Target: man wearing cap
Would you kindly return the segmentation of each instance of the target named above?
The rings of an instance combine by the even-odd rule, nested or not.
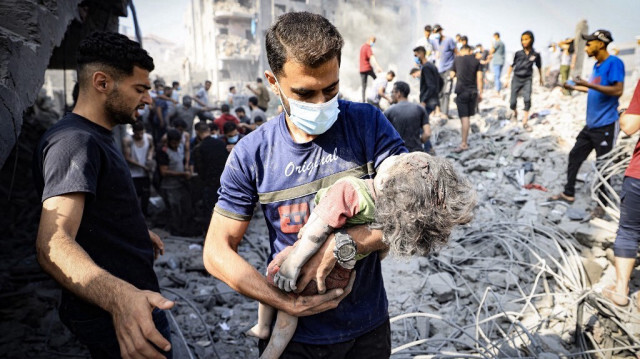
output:
[[[429,25],[424,26],[424,37],[422,38],[416,43],[415,48],[420,46],[424,47],[426,53],[426,57],[429,62],[435,63],[435,48],[433,39],[430,39],[432,31],[432,27]]]
[[[617,57],[608,53],[607,47],[613,40],[609,31],[603,30],[598,30],[590,35],[581,35],[587,41],[585,49],[587,55],[596,59],[590,79],[586,81],[578,77],[574,79],[575,85],[567,83],[563,85],[566,89],[579,91],[588,93],[587,106],[586,125],[577,136],[576,142],[569,155],[567,182],[563,192],[552,197],[551,200],[561,200],[572,204],[575,199],[575,187],[576,177],[581,165],[594,148],[598,157],[608,153],[613,147],[619,130],[618,121],[618,99],[623,93],[625,70],[623,62]],[[594,211],[593,215],[601,217],[604,213],[602,208],[598,207]],[[599,192],[602,202],[604,193]]]
[[[450,73],[453,66],[454,59],[457,54],[456,42],[451,38],[445,37],[442,31],[444,29],[438,24],[436,24],[433,29],[434,34],[433,37],[437,44],[438,71],[444,81],[444,85],[441,89],[440,94],[440,107],[436,107],[436,115],[443,113],[446,119],[448,115],[449,100],[452,90],[452,78],[450,77]]]

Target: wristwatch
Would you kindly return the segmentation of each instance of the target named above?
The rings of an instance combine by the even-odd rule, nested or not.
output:
[[[339,263],[345,263],[355,258],[357,251],[357,246],[355,242],[347,232],[343,230],[335,231],[335,241],[334,256]]]

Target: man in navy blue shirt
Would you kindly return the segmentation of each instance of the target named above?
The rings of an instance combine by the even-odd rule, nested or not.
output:
[[[266,33],[266,52],[271,71],[265,71],[265,77],[283,105],[283,113],[259,127],[236,145],[230,154],[221,179],[221,186],[204,247],[204,264],[208,271],[242,294],[299,318],[297,329],[282,358],[325,358],[330,352],[332,358],[388,358],[390,354],[390,334],[386,293],[383,284],[378,250],[385,248],[380,231],[363,226],[350,227],[347,231],[349,238],[336,242],[332,234],[321,249],[307,264],[296,286],[303,289],[310,280],[315,280],[321,294],[303,297],[293,297],[269,284],[266,277],[236,253],[256,206],[260,202],[269,232],[271,257],[286,247],[294,244],[313,207],[316,191],[348,175],[364,178],[373,178],[376,169],[385,158],[407,151],[399,135],[380,111],[371,105],[338,100],[339,84],[339,70],[343,40],[337,29],[322,16],[305,12],[293,12],[281,15]],[[356,247],[358,253],[372,253],[357,263],[354,275],[346,288],[325,291],[324,280],[339,258],[334,257],[334,250],[343,246]],[[258,346],[263,350],[267,342],[261,339]]]
[[[154,253],[163,252],[163,244],[159,237],[148,230],[125,159],[115,144],[111,130],[118,124],[134,123],[140,109],[151,103],[149,74],[154,68],[153,60],[139,44],[122,35],[114,33],[93,33],[80,44],[77,57],[79,94],[73,112],[67,114],[43,135],[36,150],[33,169],[35,182],[42,199],[42,211],[36,245],[39,263],[63,288],[59,312],[61,319],[89,350],[93,358],[170,358],[170,327],[162,309],[170,309],[174,304],[160,295],[158,281],[153,269]]]
[[[571,203],[575,200],[575,183],[577,174],[581,165],[594,148],[598,157],[607,153],[612,149],[619,131],[618,120],[618,100],[623,92],[625,71],[623,62],[617,57],[608,53],[607,47],[613,40],[610,32],[606,30],[597,30],[591,35],[581,36],[587,41],[585,50],[588,55],[596,59],[590,79],[586,81],[579,78],[574,79],[575,85],[565,83],[564,88],[571,90],[576,90],[588,93],[587,104],[586,126],[581,130],[569,155],[569,160],[566,185],[563,192],[552,197],[551,200],[560,200]],[[604,213],[603,208],[597,207],[594,214],[601,217]],[[604,193],[600,192],[601,198]]]

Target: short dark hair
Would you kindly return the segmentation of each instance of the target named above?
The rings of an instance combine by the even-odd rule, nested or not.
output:
[[[172,83],[172,87],[180,84],[179,83],[178,81],[177,81],[173,81]]]
[[[230,108],[228,104],[222,104],[220,108],[221,112],[226,113],[228,113],[230,110]]]
[[[231,90],[235,89],[235,86],[230,86],[229,89],[229,91],[233,91]]]
[[[256,80],[257,81],[255,82],[262,83],[262,78],[258,77]]]
[[[424,31],[428,31],[430,32],[432,31],[432,27],[429,25],[425,25],[424,30]]]
[[[468,37],[466,35],[462,35],[464,36],[461,36],[461,41],[469,42],[468,41]]]
[[[213,83],[209,80],[207,80],[203,83],[207,84],[207,83],[211,84]]]
[[[186,121],[180,118],[173,120],[173,126],[176,128],[180,127],[184,129],[188,128],[187,127],[187,125]]]
[[[500,38],[500,33],[499,32],[495,32],[494,35],[495,36],[499,38]]]
[[[409,95],[410,91],[410,86],[405,82],[401,81],[397,81],[394,85],[394,90],[395,90],[401,94],[402,94],[402,96],[406,98]]]
[[[414,52],[422,52],[426,54],[426,49],[422,46],[418,46],[413,49]]]
[[[410,70],[410,75],[414,74],[414,73],[422,71],[418,68],[415,68],[415,67]]]
[[[144,125],[143,121],[136,121],[136,122],[132,124],[132,130],[135,132],[144,130]]]
[[[466,45],[461,46],[461,50],[471,50],[471,48],[468,44],[464,44]]]
[[[255,96],[253,96],[248,99],[248,101],[249,103],[254,105],[255,106],[259,105],[258,104],[258,98]]]
[[[167,141],[172,141],[181,140],[181,134],[178,130],[174,129],[169,129],[167,132]]]
[[[236,114],[240,112],[245,113],[246,113],[245,109],[243,107],[239,107],[235,109],[235,112]]]
[[[206,121],[201,121],[197,123],[196,123],[194,127],[196,132],[201,132],[210,131],[210,127],[209,124],[206,123]]]
[[[387,72],[387,74],[392,76],[395,77],[396,75],[394,71],[390,70]]]
[[[335,26],[322,16],[308,12],[290,12],[280,16],[267,32],[266,37],[266,49],[269,66],[275,75],[281,75],[285,63],[289,58],[305,66],[315,68],[336,57],[339,65],[341,60],[341,51],[345,41]]]
[[[218,127],[215,123],[211,122],[209,124],[208,122],[209,129],[210,127],[211,132],[219,132],[219,128]]]
[[[84,82],[88,81],[91,75],[86,71],[90,65],[95,65],[98,69],[107,73],[117,81],[122,76],[129,76],[133,74],[134,66],[137,66],[150,72],[154,69],[153,59],[149,55],[138,43],[131,40],[126,36],[112,32],[94,32],[83,40],[78,47],[77,58],[77,70],[78,82],[82,88]]]
[[[234,122],[228,121],[223,125],[223,133],[226,134],[230,133],[237,129],[237,125]]]
[[[525,31],[521,34],[521,39],[522,37],[522,36],[527,35],[531,38],[531,43],[530,45],[533,49],[533,45],[535,40],[534,34],[530,30],[526,30],[528,31]]]

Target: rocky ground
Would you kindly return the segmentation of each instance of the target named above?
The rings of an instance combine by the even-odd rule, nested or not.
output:
[[[576,203],[570,206],[546,200],[563,187],[568,152],[584,122],[586,96],[563,97],[560,93],[534,89],[532,114],[533,132],[528,133],[510,119],[505,100],[488,92],[480,107],[482,112],[472,120],[471,149],[460,154],[451,152],[459,143],[459,122],[456,118],[440,124],[434,118],[433,139],[437,155],[450,157],[475,185],[479,200],[475,221],[455,231],[449,245],[430,257],[405,260],[387,258],[382,262],[392,321],[393,358],[477,357],[484,358],[530,357],[543,358],[579,357],[634,358],[640,349],[640,316],[634,306],[622,309],[611,306],[598,292],[615,278],[611,248],[617,225],[611,215],[602,219],[592,219],[589,214],[593,206],[590,185],[595,177],[591,166],[592,158],[582,167]],[[242,296],[205,272],[202,260],[202,238],[173,237],[158,229],[165,241],[167,253],[155,263],[163,294],[179,303],[170,313],[176,358],[257,358],[256,339],[242,335],[257,319],[257,303]],[[34,255],[27,255],[2,278],[6,291],[0,294],[0,357],[15,358],[87,357],[87,353],[58,321],[55,307],[59,297],[55,284],[39,271]],[[267,232],[261,212],[257,212],[239,249],[242,256],[264,273],[268,253]],[[640,276],[636,275],[630,289],[635,293],[640,287]],[[619,190],[620,176],[614,176],[613,187]],[[539,185],[525,190],[527,184]]]

